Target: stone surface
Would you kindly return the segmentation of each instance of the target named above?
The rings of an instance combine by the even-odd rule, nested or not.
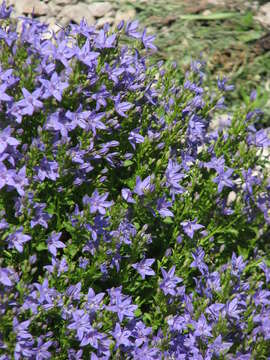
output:
[[[38,0],[29,0],[25,1],[16,1],[15,4],[15,9],[19,14],[23,14],[28,15],[32,13],[34,7],[34,14],[37,16],[48,15],[49,13],[49,8],[47,4]]]
[[[270,27],[270,2],[267,3],[260,7],[257,16],[254,18],[258,21],[264,26],[266,27]]]
[[[54,1],[49,3],[62,6],[70,5],[73,5],[77,3],[79,1],[75,0],[52,0]]]
[[[90,0],[86,0],[86,3],[89,4],[89,10],[94,17],[99,18],[106,16],[113,8],[111,3],[109,2],[93,2]]]
[[[122,20],[126,21],[124,22],[132,20],[136,16],[136,12],[134,8],[130,8],[124,11],[118,10],[115,15],[115,22],[114,20],[115,25],[118,25]]]
[[[114,22],[114,18],[113,16],[109,16],[107,17],[103,17],[97,20],[96,25],[97,28],[101,28],[107,23],[109,23],[111,26]]]
[[[79,3],[75,5],[70,5],[63,7],[63,8],[59,14],[58,13],[57,19],[61,20],[61,25],[62,25],[64,21],[64,25],[66,25],[71,21],[75,23],[79,24],[83,17],[84,17],[88,24],[88,25],[92,25],[96,22],[92,14],[89,10],[89,5],[88,5],[84,3]]]

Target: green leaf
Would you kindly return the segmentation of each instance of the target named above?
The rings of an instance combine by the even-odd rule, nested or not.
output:
[[[230,19],[234,17],[238,17],[239,15],[239,13],[229,12],[226,12],[222,13],[216,13],[205,15],[201,14],[195,15],[197,14],[192,14],[182,15],[179,17],[183,20],[210,20],[208,21],[215,20],[221,20]]]
[[[47,244],[45,242],[41,242],[37,245],[36,250],[39,251],[47,250]]]
[[[237,36],[239,41],[244,42],[250,42],[259,39],[261,37],[262,33],[258,31],[249,31],[251,32],[246,32],[242,33]]]
[[[124,167],[127,167],[133,164],[133,161],[129,160],[125,160],[123,164]]]
[[[172,218],[170,217],[166,217],[163,221],[168,224],[173,224],[174,222]]]

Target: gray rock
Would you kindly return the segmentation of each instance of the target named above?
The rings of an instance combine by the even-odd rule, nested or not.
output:
[[[136,14],[136,12],[134,8],[129,8],[124,11],[118,10],[116,13],[115,18],[115,22],[114,20],[115,25],[118,25],[123,19],[126,23],[126,21],[129,21],[135,18]]]
[[[53,0],[52,4],[53,3],[57,5],[63,5],[61,6],[66,5],[64,6],[69,5],[73,5],[77,3],[79,1],[77,0]]]
[[[31,15],[33,11],[33,7],[34,9],[34,13],[36,16],[49,15],[50,15],[50,10],[47,4],[44,3],[38,0],[21,0],[15,2],[15,11],[20,14],[23,15]]]
[[[92,25],[96,22],[92,14],[89,9],[89,5],[82,3],[79,4],[66,6],[65,6],[58,15],[57,19],[61,20],[60,23],[65,26],[66,25],[71,21],[75,22],[75,23],[79,24],[83,17],[84,17],[88,24],[88,25]]]
[[[94,17],[99,18],[100,18],[106,15],[111,11],[112,11],[112,6],[110,2],[93,2],[90,0],[86,0],[86,4],[87,2],[89,5],[89,10]]]
[[[103,17],[97,20],[96,25],[96,26],[99,30],[101,28],[107,23],[111,25],[114,23],[114,17],[110,16],[107,16]]]
[[[270,2],[267,3],[260,7],[257,16],[254,18],[258,21],[264,26],[266,27],[270,27]]]

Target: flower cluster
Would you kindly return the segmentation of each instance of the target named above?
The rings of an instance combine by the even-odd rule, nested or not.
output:
[[[32,18],[10,19],[11,10],[4,1],[0,8],[0,324],[0,360],[23,359],[92,359],[262,359],[270,356],[270,277],[269,248],[270,200],[269,159],[261,155],[270,145],[266,130],[256,130],[261,115],[252,96],[248,104],[230,116],[230,125],[210,132],[213,117],[225,110],[225,92],[234,89],[225,79],[219,79],[214,93],[204,85],[204,64],[200,61],[191,62],[190,70],[184,74],[174,64],[151,61],[151,52],[156,50],[154,36],[140,30],[138,21],[120,23],[114,31],[106,24],[101,31],[83,21],[78,25],[71,24],[64,30],[48,35],[48,26]],[[22,21],[21,33],[17,32],[18,21]]]

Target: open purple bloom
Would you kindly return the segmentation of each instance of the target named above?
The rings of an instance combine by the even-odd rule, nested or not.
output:
[[[183,230],[186,234],[188,236],[192,239],[194,235],[194,232],[200,229],[204,228],[204,226],[200,224],[197,224],[197,219],[196,219],[192,221],[190,220],[186,220],[188,221],[181,222],[181,224],[183,228]]]
[[[127,22],[125,31],[126,35],[134,38],[138,39],[142,36],[141,35],[137,30],[139,23],[139,21],[137,20],[130,22],[129,21]]]
[[[92,67],[96,60],[100,54],[98,52],[90,51],[90,44],[88,38],[82,48],[77,47],[76,51],[76,55],[79,60],[86,65],[90,67]]]
[[[169,159],[167,168],[165,172],[166,180],[166,184],[170,189],[170,193],[174,195],[175,194],[180,194],[184,192],[184,188],[178,183],[186,176],[184,174],[180,172],[181,168],[179,164],[175,162],[171,159]]]
[[[0,268],[0,283],[1,283],[6,286],[11,286],[13,285],[11,280],[10,280],[9,276],[13,274],[13,271],[11,269],[7,268]]]
[[[270,281],[270,267],[267,266],[265,262],[263,262],[259,264],[259,266],[264,272],[266,278],[266,282],[269,283]]]
[[[14,248],[21,253],[23,252],[23,244],[31,240],[31,236],[27,235],[23,233],[23,227],[21,227],[13,233],[7,236],[6,240],[8,243],[8,248]]]
[[[59,241],[60,238],[62,234],[62,232],[56,233],[57,232],[53,232],[49,238],[47,239],[48,249],[51,254],[56,257],[57,253],[57,249],[61,248],[65,248],[66,245],[63,242]]]
[[[130,331],[126,329],[122,330],[120,324],[118,323],[116,323],[114,331],[112,332],[111,333],[116,341],[116,347],[117,349],[120,345],[124,345],[127,346],[131,345],[131,341],[129,339],[130,335],[131,337],[131,333]]]
[[[3,1],[0,8],[0,19],[7,19],[9,18],[11,13],[13,9],[12,7],[8,7],[7,9],[6,5],[6,1]]]
[[[136,179],[136,183],[135,187],[133,191],[138,195],[141,196],[145,195],[145,193],[150,191],[151,193],[154,189],[154,185],[151,184],[152,175],[151,177],[150,175],[143,180],[141,180],[140,176],[137,176]]]
[[[132,130],[129,134],[129,135],[128,139],[130,143],[134,150],[135,150],[136,146],[136,144],[143,143],[145,139],[144,138],[140,133],[139,135],[139,129],[136,129]]]
[[[20,144],[20,141],[13,137],[11,135],[14,129],[13,129],[9,126],[5,128],[0,132],[0,154],[3,153],[6,149],[8,145],[16,147],[16,146]]]
[[[120,322],[122,322],[125,316],[126,317],[131,319],[134,318],[134,312],[137,308],[137,305],[134,305],[130,302],[132,301],[130,297],[123,296],[123,295],[116,292],[114,296],[111,296],[111,300],[109,305],[105,307],[108,310],[117,313]]]
[[[96,189],[90,198],[87,194],[83,198],[83,204],[86,205],[90,205],[90,213],[95,213],[98,211],[101,215],[105,215],[106,211],[106,207],[107,208],[111,207],[114,203],[113,201],[106,201],[107,197],[108,197],[109,193],[106,193],[102,195],[99,195],[99,193],[97,189]]]
[[[225,171],[224,172],[224,168],[219,168],[218,172],[218,176],[213,179],[213,183],[214,182],[218,184],[218,193],[221,193],[223,189],[224,186],[231,187],[231,189],[234,185],[233,181],[230,178],[234,171],[234,169],[230,169],[230,168]]]
[[[68,326],[67,327],[68,329],[75,330],[77,334],[78,339],[81,341],[86,333],[91,329],[90,319],[88,314],[82,310],[77,310],[73,312],[72,313],[72,319]]]
[[[130,203],[136,203],[136,201],[132,198],[132,194],[131,190],[127,188],[123,188],[121,191],[122,198],[126,201]]]
[[[62,94],[64,89],[65,89],[69,86],[68,82],[61,82],[60,78],[56,72],[55,71],[52,75],[50,80],[44,79],[43,78],[39,79],[43,86],[44,94],[43,92],[42,98],[46,99],[51,96],[55,97],[57,101],[61,102],[62,98]]]
[[[153,42],[155,39],[155,35],[151,35],[147,36],[146,33],[146,29],[144,29],[141,39],[143,44],[146,49],[148,49],[148,48],[153,50],[157,50],[157,48],[153,43]]]
[[[127,118],[126,112],[134,106],[134,105],[128,102],[120,102],[118,98],[117,98],[115,102],[115,109],[117,113],[123,117]]]
[[[204,275],[208,273],[208,266],[205,264],[204,259],[205,254],[204,250],[200,247],[193,253],[192,251],[192,256],[194,260],[190,265],[191,268],[198,268],[200,272]]]
[[[0,101],[6,101],[4,102],[11,101],[13,98],[7,94],[6,93],[7,86],[4,82],[4,84],[1,84],[0,87]]]
[[[225,76],[224,78],[218,78],[217,83],[219,90],[224,91],[232,91],[234,89],[234,85],[226,85],[226,84],[228,80]]]
[[[138,263],[133,264],[132,267],[137,270],[140,275],[141,275],[142,279],[145,279],[145,276],[148,275],[148,276],[155,275],[155,272],[150,268],[155,261],[155,259],[144,259]]]
[[[160,287],[162,291],[163,291],[165,295],[169,294],[173,296],[174,296],[177,294],[176,289],[177,284],[182,281],[182,279],[176,276],[174,276],[175,270],[175,266],[173,266],[167,273],[161,266],[161,270],[163,278],[162,282],[160,283]]]
[[[249,145],[253,145],[257,147],[269,147],[270,145],[270,140],[267,135],[267,134],[264,129],[261,129],[253,134],[249,134],[247,138],[247,141]]]
[[[204,336],[208,337],[212,337],[213,336],[211,332],[212,329],[210,325],[208,325],[208,323],[204,315],[205,314],[202,314],[197,322],[194,322],[194,326],[195,330],[194,332],[194,336],[199,337]]]
[[[21,100],[17,103],[22,110],[20,111],[22,115],[33,115],[34,111],[39,108],[41,108],[43,107],[43,103],[37,99],[41,96],[41,88],[36,89],[33,93],[30,93],[27,89],[23,88],[22,87],[23,96],[24,94],[24,99]]]
[[[98,49],[112,48],[115,46],[116,34],[113,34],[109,36],[107,36],[104,30],[105,29],[101,29],[95,39],[95,47]]]
[[[174,217],[174,214],[167,208],[172,206],[172,202],[166,201],[166,197],[164,196],[157,200],[157,210],[162,217]]]

